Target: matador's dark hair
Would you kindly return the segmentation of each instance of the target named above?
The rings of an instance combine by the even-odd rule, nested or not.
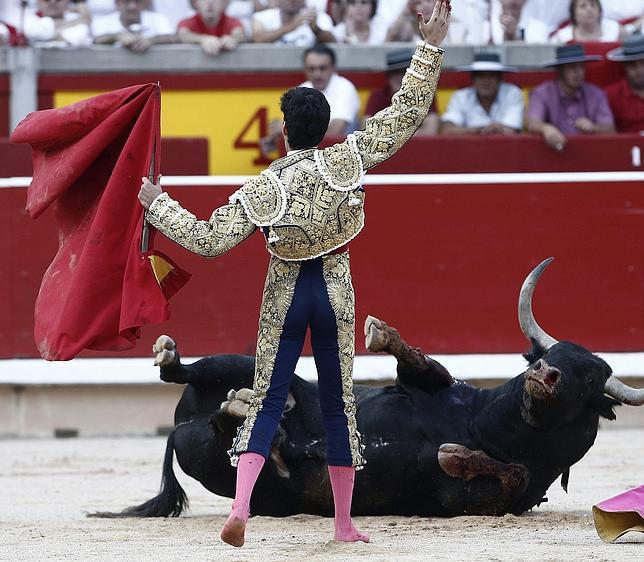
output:
[[[312,88],[298,87],[289,89],[281,98],[281,108],[287,130],[289,146],[293,149],[301,149],[315,147],[324,137],[328,128],[330,117],[330,106],[322,93]]]

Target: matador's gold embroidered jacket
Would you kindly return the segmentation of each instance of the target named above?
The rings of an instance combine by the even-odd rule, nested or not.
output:
[[[435,92],[443,56],[442,50],[421,41],[403,78],[401,89],[393,96],[391,105],[366,121],[365,129],[348,136],[346,140],[323,150],[313,149],[300,150],[275,161],[256,177],[249,180],[231,196],[229,204],[215,210],[209,221],[201,221],[164,193],[154,200],[148,212],[148,221],[169,238],[191,251],[210,257],[220,255],[246,239],[258,227],[268,228],[267,250],[282,260],[297,261],[318,257],[342,246],[355,237],[364,226],[364,192],[361,188],[364,172],[391,156],[410,138],[426,117]]]

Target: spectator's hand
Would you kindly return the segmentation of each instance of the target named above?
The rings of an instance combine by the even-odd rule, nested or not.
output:
[[[589,119],[585,117],[579,117],[575,122],[575,126],[579,132],[586,134],[591,134],[595,132],[595,124]]]
[[[149,209],[152,203],[156,197],[162,193],[162,189],[160,185],[161,175],[159,175],[157,180],[158,184],[151,183],[147,177],[142,177],[142,183],[138,197],[141,204],[145,209]]]
[[[296,16],[291,21],[288,27],[290,30],[294,30],[303,25],[308,25],[310,26],[315,24],[317,17],[317,13],[315,9],[311,8],[312,9],[306,9],[302,11]]]
[[[505,130],[504,126],[499,123],[493,122],[488,125],[482,128],[479,133],[484,135],[488,134],[504,134]]]
[[[222,49],[227,51],[234,50],[237,46],[237,41],[230,35],[226,35],[222,37],[221,38],[221,45]]]
[[[222,41],[218,37],[212,36],[208,36],[201,39],[200,44],[201,47],[204,52],[205,53],[210,56],[215,56],[219,54],[223,47]]]
[[[430,19],[426,22],[423,14],[419,13],[417,15],[419,30],[421,36],[425,42],[435,46],[440,45],[446,36],[448,30],[451,13],[451,5],[450,0],[438,0],[431,15]]]
[[[520,19],[513,14],[504,13],[500,16],[499,21],[504,31],[504,40],[513,40],[516,38],[519,20]]]
[[[554,149],[561,152],[564,148],[566,143],[566,139],[564,135],[555,127],[551,125],[547,124],[543,126],[543,137],[547,145]]]
[[[138,53],[142,53],[146,51],[150,48],[151,44],[150,40],[145,38],[138,34],[127,32],[122,34],[119,38],[119,40],[123,46],[134,52]]]

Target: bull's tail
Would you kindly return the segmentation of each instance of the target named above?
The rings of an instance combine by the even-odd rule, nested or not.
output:
[[[174,444],[175,430],[170,433],[168,438],[163,466],[160,490],[158,495],[140,505],[129,507],[119,513],[107,512],[100,512],[88,514],[89,517],[115,518],[138,517],[178,517],[188,506],[188,498],[175,476],[173,468]]]

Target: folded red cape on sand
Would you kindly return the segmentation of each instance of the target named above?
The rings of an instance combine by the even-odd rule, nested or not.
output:
[[[27,116],[12,134],[11,141],[31,144],[35,176],[27,192],[27,210],[32,218],[37,218],[48,206],[53,205],[59,232],[59,249],[43,278],[35,306],[35,341],[42,357],[48,360],[69,360],[83,350],[118,351],[132,348],[140,337],[142,326],[168,320],[168,300],[190,277],[165,256],[153,251],[140,252],[144,211],[137,198],[142,176],[158,175],[160,138],[160,90],[157,84],[144,84],[103,94],[66,107],[35,112]],[[152,247],[153,231],[148,244]]]
[[[632,531],[644,532],[644,485],[642,485],[603,501],[593,506],[593,513],[596,529],[601,539],[607,542],[612,542],[627,532]]]

